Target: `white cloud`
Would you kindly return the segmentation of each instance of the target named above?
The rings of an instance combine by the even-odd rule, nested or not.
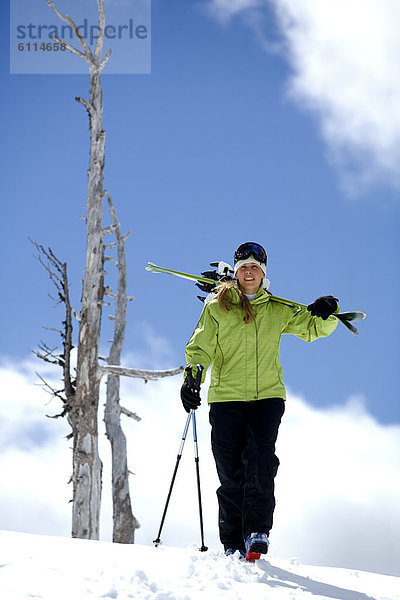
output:
[[[337,0],[333,2],[321,2],[317,0],[269,0],[269,4],[274,7],[285,43],[285,57],[289,62],[293,71],[288,83],[289,93],[292,99],[315,116],[328,149],[329,158],[338,169],[348,191],[357,195],[366,186],[379,179],[397,186],[400,182],[398,165],[400,158],[400,81],[398,77],[398,65],[400,61],[400,40],[397,26],[400,19],[400,4],[390,0]],[[208,12],[221,21],[221,14],[228,20],[238,13],[229,8],[230,0],[212,0],[208,5]],[[240,4],[240,16],[258,13],[256,32],[257,39],[261,40],[259,22],[263,15],[262,4],[244,0]],[[266,35],[264,47],[269,48]]]
[[[361,398],[350,398],[346,406],[320,410],[310,407],[304,399],[290,396],[278,444],[281,467],[277,480],[276,543],[278,552],[287,552],[289,547],[305,561],[334,566],[345,565],[353,568],[358,564],[363,569],[397,573],[400,562],[400,547],[398,543],[400,526],[400,426],[381,426],[369,415]]]
[[[68,502],[71,495],[67,482],[71,473],[71,461],[65,436],[70,432],[66,421],[49,419],[45,414],[56,414],[60,407],[53,403],[49,404],[49,397],[38,384],[38,378],[35,374],[33,362],[27,361],[16,366],[4,362],[0,368],[0,473],[1,483],[0,500],[1,528],[36,533],[66,535],[70,532]],[[49,369],[43,369],[48,379],[52,381]]]
[[[233,18],[237,16],[245,16],[251,11],[256,12],[265,4],[265,0],[213,0],[205,5],[206,10],[212,17],[216,19],[222,24],[226,24]]]
[[[351,398],[346,406],[320,410],[313,408],[303,399],[290,393],[276,451],[282,461],[277,480],[277,505],[271,551],[282,558],[297,556],[302,562],[355,568],[398,574],[400,527],[400,426],[381,426],[368,414],[361,399]],[[50,413],[45,393],[33,385],[36,375],[9,365],[0,371],[0,412],[1,434],[0,475],[2,483],[0,490],[0,529],[69,536],[70,522],[70,487],[67,483],[71,470],[71,452],[64,436],[70,431],[65,421],[45,419],[45,413]],[[123,404],[143,417],[140,423],[124,419],[124,427],[128,440],[129,468],[135,473],[130,480],[134,511],[142,526],[137,532],[136,542],[150,545],[157,534],[186,418],[179,399],[180,376],[147,383],[124,378],[122,388]],[[192,542],[200,543],[198,508],[192,435],[189,431],[162,535],[163,541],[169,545],[186,546]],[[209,444],[208,410],[203,405],[197,412],[201,477],[206,544],[218,549],[216,490],[218,485]],[[100,449],[104,465],[103,482],[102,539],[111,539],[111,503],[109,487],[109,445],[102,430]]]

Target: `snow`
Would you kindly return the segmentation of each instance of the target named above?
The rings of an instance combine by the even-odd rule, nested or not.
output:
[[[354,570],[300,565],[296,560],[280,560],[272,555],[253,564],[239,559],[237,554],[226,558],[221,550],[199,551],[195,542],[185,548],[161,546],[123,545],[102,542],[1,531],[0,536],[0,595],[3,600],[84,600],[96,599],[175,600],[197,600],[206,598],[210,600],[328,600],[400,600],[400,578]]]

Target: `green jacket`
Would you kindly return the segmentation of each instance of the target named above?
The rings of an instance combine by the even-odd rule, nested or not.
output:
[[[331,316],[326,320],[311,316],[310,312],[274,302],[266,291],[260,288],[251,304],[256,309],[256,318],[248,324],[244,322],[237,292],[233,290],[237,304],[228,312],[222,311],[216,298],[205,305],[198,324],[186,347],[186,365],[204,364],[203,382],[207,368],[212,364],[211,379],[208,395],[208,402],[247,401],[276,397],[287,399],[280,361],[280,340],[282,334],[293,334],[308,342],[328,335],[334,331],[339,320]]]

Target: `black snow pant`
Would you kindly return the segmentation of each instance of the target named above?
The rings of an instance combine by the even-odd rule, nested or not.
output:
[[[210,405],[211,442],[218,475],[221,484],[217,491],[219,510],[219,530],[221,542],[225,548],[244,549],[244,539],[253,532],[260,532],[268,534],[272,527],[275,504],[274,489],[274,481],[280,461],[275,454],[275,445],[279,427],[285,408],[284,400],[280,398],[269,398],[250,402],[239,401],[215,403]]]

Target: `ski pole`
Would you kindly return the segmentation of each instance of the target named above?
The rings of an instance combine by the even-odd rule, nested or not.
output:
[[[200,526],[201,540],[201,544],[200,551],[207,551],[208,547],[204,543],[204,535],[203,522],[202,507],[201,492],[200,481],[199,460],[198,449],[197,436],[196,419],[195,412],[191,410],[192,414],[193,432],[195,461],[197,480],[198,499],[199,507]]]
[[[194,451],[195,464],[197,481],[198,500],[199,508],[201,543],[200,551],[207,551],[208,549],[204,542],[204,537],[203,520],[202,509],[201,492],[200,481],[199,460],[197,436],[197,432],[195,411],[191,409],[192,416]],[[193,391],[198,394],[200,393],[200,389],[202,374],[204,369],[203,365],[198,364],[197,366],[196,379],[194,380],[192,373],[192,369],[189,365],[186,369],[188,384]]]
[[[192,411],[188,414],[187,418],[182,436],[182,438],[179,449],[175,466],[169,490],[160,525],[157,537],[153,542],[156,547],[162,542],[160,538],[166,515],[175,480],[177,472],[182,455],[187,433],[192,415]]]
[[[175,480],[180,461],[183,453],[183,449],[185,442],[191,418],[193,422],[193,429],[194,447],[198,495],[200,520],[201,546],[200,551],[207,551],[208,547],[204,543],[204,534],[201,495],[199,465],[196,420],[194,410],[191,410],[188,415],[183,433],[171,482],[157,537],[153,542],[156,547],[161,543],[161,533],[164,523]],[[202,374],[204,369],[203,365],[197,365],[196,379],[193,378],[192,373],[192,367],[188,366],[185,370],[187,375],[188,384],[193,391],[199,394]]]

